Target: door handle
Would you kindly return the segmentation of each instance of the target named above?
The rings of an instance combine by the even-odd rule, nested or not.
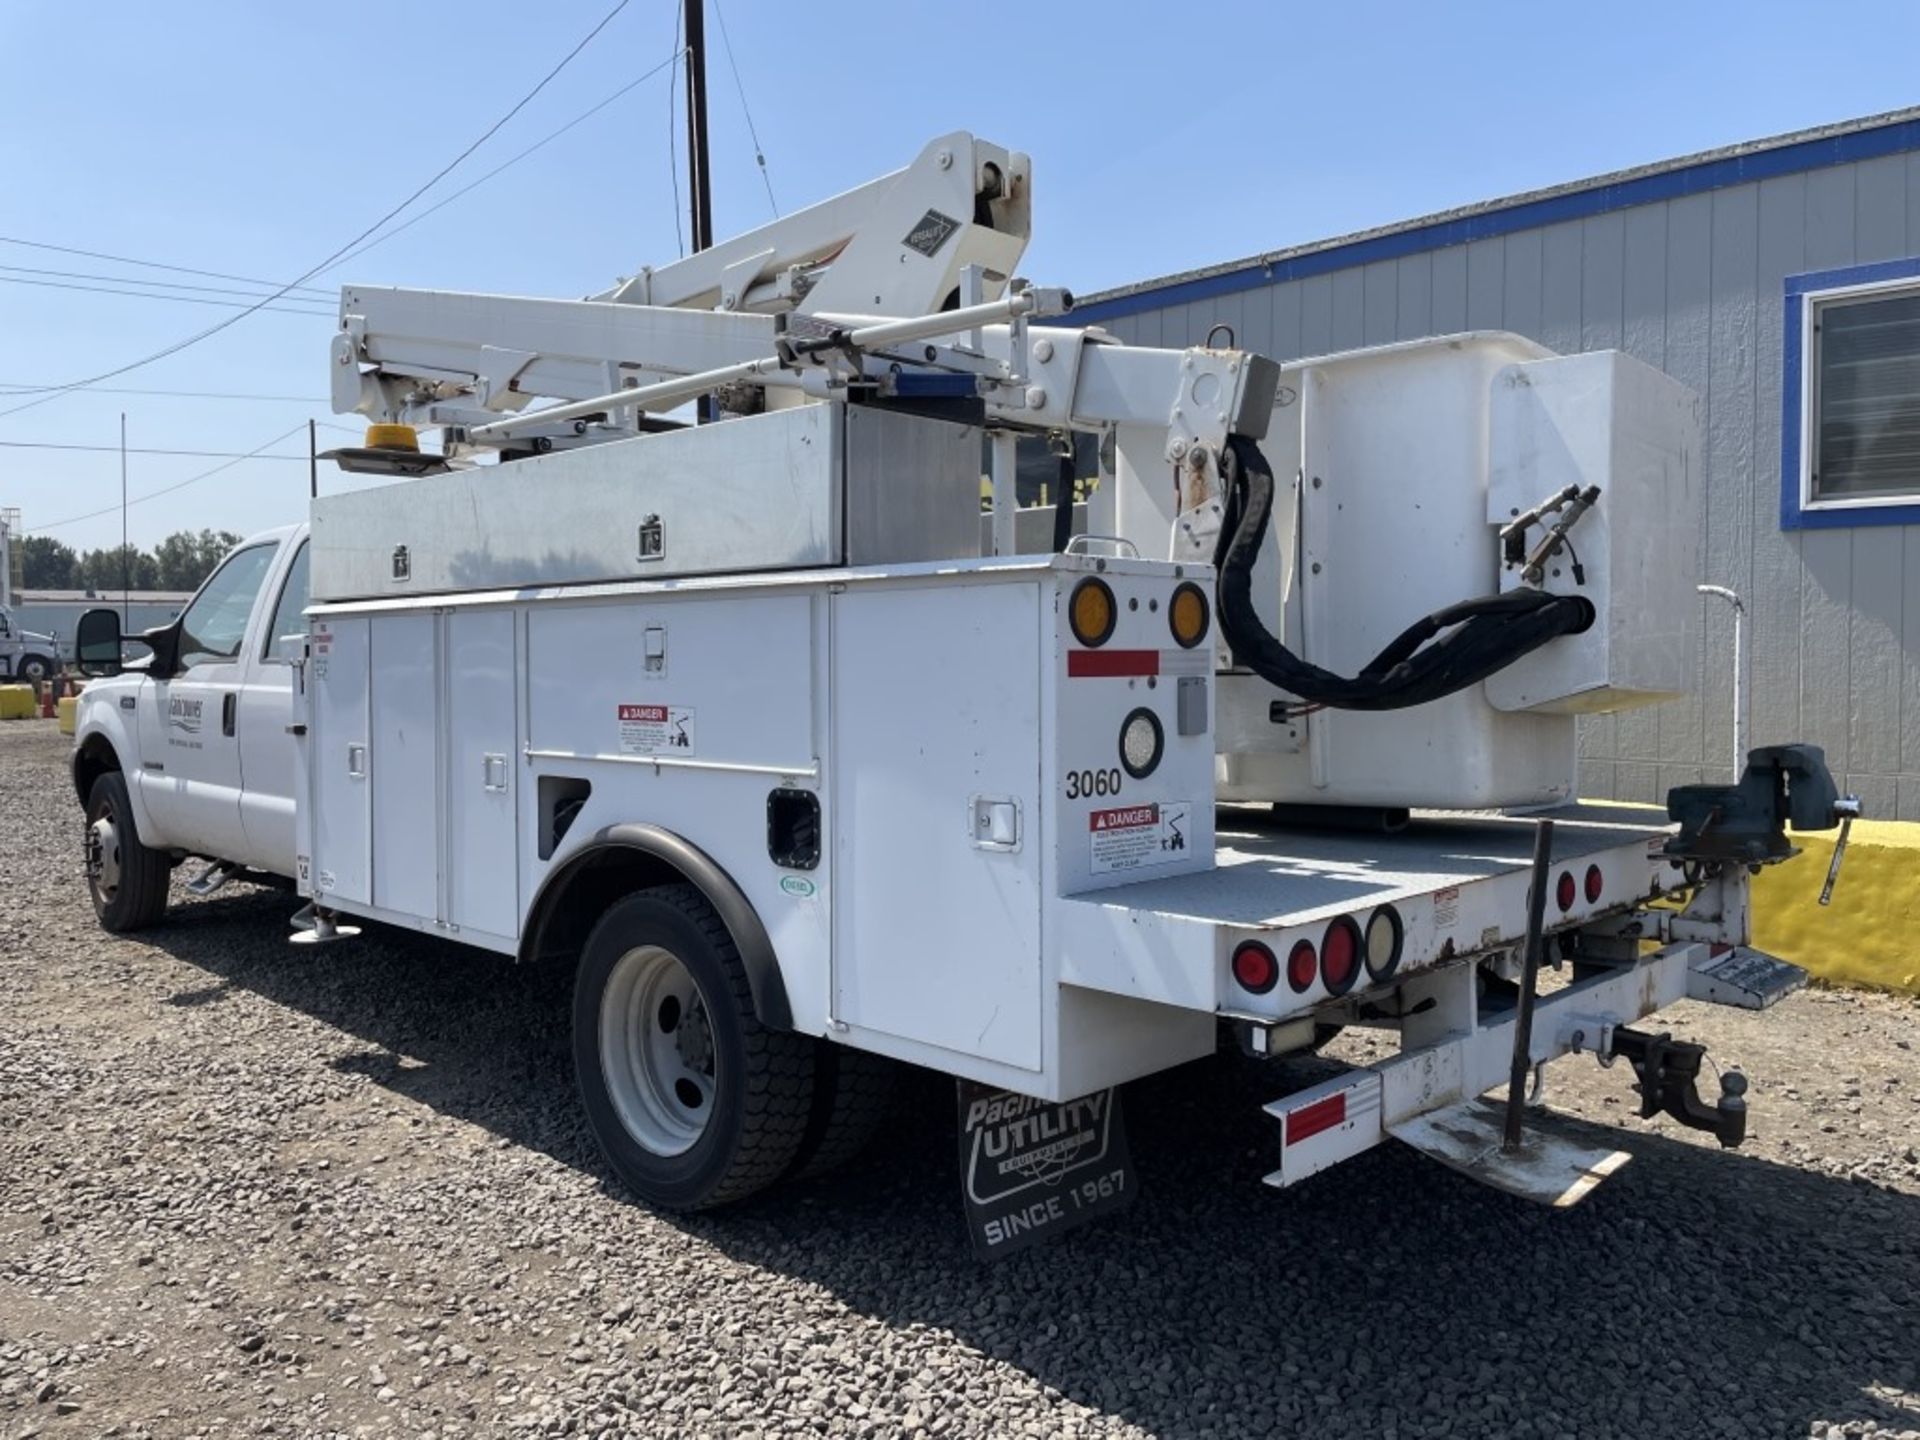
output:
[[[222,732],[224,736],[231,737],[235,735],[237,711],[237,693],[228,692],[222,696]]]

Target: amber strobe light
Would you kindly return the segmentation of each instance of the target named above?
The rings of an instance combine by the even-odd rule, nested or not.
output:
[[[1081,579],[1071,593],[1069,607],[1070,627],[1075,638],[1085,647],[1096,648],[1102,645],[1112,636],[1117,620],[1117,608],[1112,591],[1104,581],[1093,577]]]
[[[1232,969],[1235,980],[1243,989],[1253,994],[1265,994],[1273,989],[1279,977],[1279,965],[1272,951],[1265,945],[1256,941],[1247,941],[1236,947],[1232,957]]]
[[[1194,582],[1184,582],[1175,589],[1168,608],[1168,617],[1171,633],[1179,646],[1190,649],[1196,646],[1207,636],[1210,620],[1210,608],[1204,591]]]

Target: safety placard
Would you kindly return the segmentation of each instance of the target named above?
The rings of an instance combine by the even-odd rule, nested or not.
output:
[[[1189,846],[1190,805],[1183,803],[1154,804],[1091,811],[1089,821],[1092,873],[1100,874],[1170,863],[1185,856]]]
[[[638,755],[690,755],[696,752],[695,711],[691,707],[657,704],[623,704],[618,705],[619,748],[622,753]]]

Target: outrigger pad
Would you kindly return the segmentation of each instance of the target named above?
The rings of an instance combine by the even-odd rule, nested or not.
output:
[[[1447,1166],[1492,1187],[1537,1203],[1565,1209],[1578,1203],[1632,1158],[1628,1152],[1597,1146],[1575,1135],[1565,1118],[1535,1107],[1528,1107],[1521,1148],[1511,1155],[1502,1149],[1505,1102],[1482,1097],[1434,1110],[1389,1128],[1389,1134]]]
[[[1796,852],[1785,834],[1786,826],[1802,831],[1827,830],[1840,823],[1839,794],[1819,746],[1792,744],[1752,749],[1738,785],[1680,785],[1667,792],[1667,813],[1681,829],[1665,846],[1665,853],[1673,857],[1757,864],[1786,858]]]

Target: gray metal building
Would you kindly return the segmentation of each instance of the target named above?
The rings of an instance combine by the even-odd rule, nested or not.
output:
[[[1704,397],[1706,580],[1738,590],[1747,603],[1749,745],[1802,738],[1824,746],[1834,771],[1875,816],[1920,821],[1920,108],[1728,148],[1089,296],[1073,315],[1138,344],[1197,345],[1217,322],[1232,326],[1240,345],[1283,359],[1467,330],[1512,330],[1562,352],[1618,347],[1663,368]],[[1592,797],[1655,801],[1674,783],[1731,776],[1732,611],[1722,601],[1701,599],[1706,671],[1698,699],[1588,723],[1581,738],[1582,791]]]

